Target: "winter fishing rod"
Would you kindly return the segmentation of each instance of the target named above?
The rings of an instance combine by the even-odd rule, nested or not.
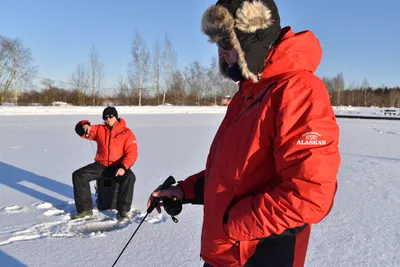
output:
[[[182,209],[182,204],[176,197],[170,198],[164,197],[160,197],[162,198],[154,198],[150,206],[147,210],[146,214],[138,226],[125,246],[112,266],[113,267],[114,267],[117,262],[132,239],[146,218],[154,209],[158,204],[160,200],[162,200],[165,211],[170,215],[175,223],[179,222],[178,221],[174,216],[178,215]],[[175,177],[169,176],[160,187],[158,190],[164,190],[168,188],[172,185],[176,183],[176,182],[174,178]]]

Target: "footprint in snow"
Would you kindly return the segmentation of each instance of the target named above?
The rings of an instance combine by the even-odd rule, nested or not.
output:
[[[77,221],[78,220],[70,221],[69,224],[68,230],[70,233],[74,233],[80,236],[99,236],[103,235],[108,232],[120,230],[128,226],[131,222],[121,222],[114,218],[105,218],[101,219],[100,217],[95,218],[84,218],[83,220]]]
[[[63,210],[53,209],[49,210],[48,210],[44,212],[44,215],[47,216],[52,216],[60,214],[63,214],[64,212]]]
[[[53,205],[50,203],[46,202],[42,202],[40,203],[34,204],[33,206],[39,209],[48,209],[53,208]]]
[[[3,215],[3,213],[6,214],[12,214],[19,213],[27,211],[27,209],[23,207],[16,205],[12,206],[10,206],[1,208],[0,211]]]
[[[46,216],[55,216],[57,215],[70,213],[71,211],[75,209],[73,202],[68,202],[60,204],[61,205],[54,206],[50,203],[46,202],[42,202],[34,204],[33,203],[33,207],[37,208],[35,209],[43,210],[43,214]]]
[[[157,224],[162,222],[166,222],[167,218],[166,216],[162,214],[157,214],[159,215],[148,215],[145,220],[145,222],[147,222],[151,224]],[[133,213],[132,220],[138,223],[140,223],[146,214],[141,212],[137,210],[136,209]]]
[[[66,225],[65,221],[57,221],[55,222],[51,222],[41,223],[34,225],[30,227],[17,229],[3,234],[6,235],[7,233],[5,240],[0,240],[0,246],[6,245],[12,243],[28,240],[33,240],[43,238],[62,237],[66,238],[74,235],[70,233],[66,230]]]
[[[75,220],[70,221],[69,231],[74,232],[81,236],[96,236],[103,235],[108,232],[120,230],[128,226],[133,223],[139,223],[144,219],[145,214],[136,209],[132,209],[128,214],[130,221],[124,222],[118,221],[116,218],[116,211],[107,210],[99,212],[98,210],[93,210],[93,216]],[[146,216],[145,222],[152,224],[162,223],[166,221],[166,216],[160,214],[156,216],[150,215]]]
[[[45,238],[55,238],[94,237],[103,236],[109,232],[122,230],[132,224],[139,224],[143,219],[146,214],[133,208],[128,214],[131,219],[126,222],[121,222],[116,219],[116,210],[110,210],[100,211],[96,209],[93,210],[93,216],[75,220],[71,220],[71,211],[76,209],[73,202],[65,203],[59,206],[55,207],[50,203],[45,202],[41,202],[32,205],[34,209],[42,210],[45,216],[57,216],[58,220],[50,222],[45,222],[32,225],[33,226],[23,227],[15,225],[6,231],[0,233],[0,246],[7,245],[12,243]],[[149,214],[144,221],[151,224],[166,222],[167,218],[164,214],[153,215]],[[0,209],[1,212],[13,213],[20,212],[28,209],[20,206],[11,206]]]

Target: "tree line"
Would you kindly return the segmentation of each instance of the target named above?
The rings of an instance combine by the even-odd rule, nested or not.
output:
[[[345,85],[343,73],[339,73],[333,77],[321,77],[329,93],[332,105],[337,106],[358,106],[369,107],[373,106],[378,107],[391,107],[400,108],[400,86],[392,87],[382,86],[373,88],[370,86],[367,78],[364,79],[361,84],[350,83],[345,89]]]
[[[0,104],[7,102],[19,105],[50,105],[57,101],[61,101],[78,106],[114,104],[115,105],[158,105],[162,104],[185,105],[218,105],[226,95],[233,95],[237,90],[237,84],[221,76],[218,69],[218,61],[217,57],[212,57],[209,66],[203,66],[197,60],[182,69],[177,69],[177,55],[167,34],[165,36],[162,45],[158,40],[150,50],[137,30],[131,44],[128,68],[118,79],[118,84],[113,88],[103,88],[106,77],[104,65],[94,45],[86,63],[79,62],[69,76],[68,81],[60,82],[36,76],[38,67],[33,64],[33,59],[29,48],[25,46],[21,40],[0,36]],[[333,77],[322,77],[330,96],[332,105],[373,106],[400,107],[400,87],[390,88],[386,87],[372,88],[366,79],[359,85],[353,83],[346,87],[342,72]],[[35,83],[40,85],[37,89]]]
[[[182,69],[177,69],[177,55],[167,34],[162,45],[157,41],[151,51],[137,30],[131,44],[130,56],[126,73],[118,76],[118,84],[113,88],[103,88],[106,77],[104,66],[94,44],[87,63],[82,62],[78,63],[66,82],[59,82],[49,79],[36,77],[38,67],[33,65],[32,56],[29,49],[23,45],[22,41],[18,39],[12,39],[0,36],[0,104],[7,102],[19,105],[49,105],[56,101],[60,101],[79,106],[94,106],[109,103],[116,105],[157,105],[164,104],[187,105],[213,105],[220,104],[223,97],[227,95],[233,95],[237,90],[237,85],[232,81],[221,76],[218,70],[218,61],[216,57],[212,57],[209,66],[203,66],[197,60]],[[38,84],[40,79],[40,88],[35,88],[34,83]]]

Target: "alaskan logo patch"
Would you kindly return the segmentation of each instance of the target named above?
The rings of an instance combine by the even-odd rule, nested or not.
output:
[[[307,132],[300,137],[296,144],[299,145],[326,145],[326,140],[324,140],[320,134],[316,132]]]

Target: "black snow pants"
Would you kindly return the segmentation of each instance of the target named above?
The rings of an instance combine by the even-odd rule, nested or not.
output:
[[[131,207],[136,178],[131,169],[128,169],[123,176],[115,176],[116,171],[118,170],[118,166],[115,167],[111,166],[110,167],[104,166],[96,162],[95,162],[74,171],[72,176],[74,191],[74,196],[77,213],[80,213],[84,211],[88,211],[93,209],[93,204],[89,182],[92,181],[101,179],[104,177],[113,177],[119,185],[117,203],[117,209],[120,211],[129,211]]]

